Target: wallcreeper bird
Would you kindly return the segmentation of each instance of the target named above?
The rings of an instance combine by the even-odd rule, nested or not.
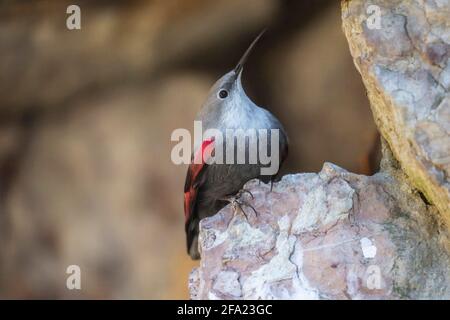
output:
[[[220,144],[214,137],[204,139],[192,154],[192,161],[188,168],[184,190],[185,229],[187,238],[187,250],[192,259],[199,259],[198,241],[199,221],[204,218],[215,214],[228,203],[251,205],[241,200],[244,191],[249,192],[242,189],[245,183],[252,179],[257,178],[266,183],[275,181],[279,179],[279,170],[273,174],[266,175],[262,174],[262,168],[267,167],[267,163],[263,164],[260,159],[253,162],[249,161],[252,144],[256,144],[256,148],[265,147],[265,151],[270,149],[272,157],[277,149],[275,162],[281,165],[287,156],[288,152],[288,138],[279,120],[267,110],[259,107],[248,98],[243,89],[241,81],[241,77],[244,64],[254,46],[263,33],[263,31],[251,44],[233,70],[227,73],[214,84],[197,118],[202,123],[203,129],[215,129],[224,134],[231,129],[236,133],[232,140],[223,138]],[[233,162],[227,159],[226,163],[208,163],[207,158],[212,159],[212,155],[217,153],[219,147],[226,153],[227,144],[232,145],[233,153]],[[244,138],[245,162],[238,161],[235,153],[239,138]],[[257,132],[256,143],[246,133],[249,129]],[[277,146],[271,146],[271,133],[275,139],[274,130],[278,133]],[[267,132],[268,136],[262,138],[259,132]]]

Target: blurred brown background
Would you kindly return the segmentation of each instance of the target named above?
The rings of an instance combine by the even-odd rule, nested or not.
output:
[[[361,80],[353,65],[341,27],[339,1],[253,0],[86,1],[56,1],[1,1],[0,9],[0,298],[187,298],[187,277],[195,262],[190,261],[185,251],[183,204],[183,187],[186,167],[172,165],[170,133],[176,128],[192,128],[194,117],[213,82],[232,68],[253,38],[264,28],[268,30],[252,55],[244,71],[244,86],[249,96],[259,105],[267,107],[284,123],[291,140],[290,155],[284,172],[318,171],[324,161],[330,161],[354,172],[369,173],[366,158],[372,147],[376,132]],[[71,264],[80,265],[82,274],[82,291],[66,289],[66,267]],[[68,31],[66,25],[68,3],[81,6],[81,30]]]

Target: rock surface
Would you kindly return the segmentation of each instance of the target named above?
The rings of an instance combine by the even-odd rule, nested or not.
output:
[[[448,226],[450,227],[450,101],[450,27],[449,23],[450,9],[450,0],[430,1],[395,1],[379,0],[371,1],[353,0],[342,2],[342,16],[344,29],[356,67],[360,72],[367,90],[372,109],[377,126],[413,185],[424,193],[429,202],[437,206]],[[372,20],[368,23],[368,5],[376,5],[380,10],[379,26]]]
[[[370,177],[350,173],[330,163],[325,163],[321,172],[290,175],[285,176],[270,192],[270,186],[252,180],[246,186],[256,198],[252,203],[259,215],[254,215],[251,209],[243,207],[249,217],[248,222],[240,211],[228,206],[215,216],[202,220],[200,246],[202,254],[201,266],[191,273],[189,285],[192,299],[343,299],[450,298],[450,256],[445,246],[449,240],[436,220],[435,209],[426,205],[408,185],[400,181],[388,170]]]

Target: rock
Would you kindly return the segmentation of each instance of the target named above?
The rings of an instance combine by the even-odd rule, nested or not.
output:
[[[450,4],[449,0],[431,1],[398,1],[376,0],[369,3],[361,0],[342,1],[342,12],[343,26],[355,64],[360,73],[365,84],[376,124],[413,186],[423,192],[427,200],[438,208],[446,224],[450,229],[450,92],[450,28],[448,24],[450,13]],[[380,29],[367,24],[367,8],[370,4],[380,7]]]
[[[449,239],[436,220],[435,208],[426,205],[409,185],[393,176],[390,172],[382,172],[370,177],[350,173],[330,163],[325,163],[320,173],[310,173],[287,175],[270,191],[270,186],[254,181],[247,183],[246,188],[252,192],[255,198],[252,203],[258,214],[254,215],[250,208],[243,207],[249,217],[248,222],[239,210],[228,206],[214,216],[201,221],[200,244],[202,258],[200,267],[192,272],[190,279],[191,298],[196,299],[393,299],[402,298],[421,299],[425,298],[438,299],[450,298],[450,256],[445,245]]]

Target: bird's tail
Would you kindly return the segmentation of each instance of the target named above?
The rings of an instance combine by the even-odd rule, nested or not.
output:
[[[186,223],[187,250],[189,255],[190,255],[193,260],[196,260],[200,259],[200,255],[198,247],[199,222],[198,220],[194,218],[195,219],[189,219]]]

